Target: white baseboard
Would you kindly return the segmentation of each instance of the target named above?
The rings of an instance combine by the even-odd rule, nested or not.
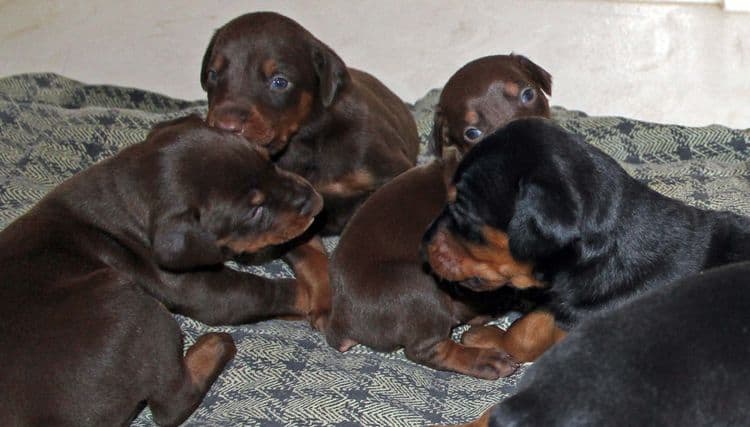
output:
[[[640,3],[651,3],[690,4],[707,4],[720,5],[724,10],[732,12],[750,12],[750,0],[620,0],[620,1]]]
[[[723,8],[728,11],[733,11],[750,12],[750,0],[723,0]]]

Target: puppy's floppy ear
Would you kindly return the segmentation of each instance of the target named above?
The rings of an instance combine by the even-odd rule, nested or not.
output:
[[[547,96],[551,96],[552,76],[545,70],[524,56],[511,53],[511,55],[519,64],[532,78],[547,95]]]
[[[156,220],[152,236],[152,247],[157,264],[165,269],[173,271],[184,271],[196,268],[220,264],[224,261],[224,256],[216,243],[217,237],[212,233],[200,227],[196,217],[193,213],[187,212],[182,214],[172,215],[166,215]]]
[[[319,83],[319,93],[324,107],[329,107],[333,102],[337,93],[346,83],[349,78],[349,73],[342,59],[331,49],[321,42],[316,42],[312,48],[312,58],[313,64]]]
[[[219,31],[217,30],[213,35],[207,47],[203,57],[202,62],[200,78],[201,85],[204,91],[208,90],[207,89],[206,83],[207,77],[207,73],[210,62],[213,54],[213,50]]]
[[[447,122],[444,115],[438,106],[435,111],[433,122],[433,125],[428,146],[428,151],[432,153],[438,158],[442,157],[443,147],[447,147],[450,143],[448,136],[448,131]]]
[[[564,248],[581,236],[580,222],[581,214],[581,207],[575,193],[569,185],[563,182],[536,182],[532,180],[522,179],[519,185],[519,189],[516,199],[514,212],[508,226],[509,245],[512,254],[522,260],[539,259],[547,257]]]

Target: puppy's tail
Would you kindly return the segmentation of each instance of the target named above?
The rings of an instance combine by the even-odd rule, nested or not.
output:
[[[729,212],[720,212],[716,227],[710,244],[709,253],[709,258],[707,261],[707,267],[711,267],[736,262],[750,260],[750,218]]]

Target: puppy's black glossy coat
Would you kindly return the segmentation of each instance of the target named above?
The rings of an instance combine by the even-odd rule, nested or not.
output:
[[[634,425],[715,426],[746,425],[750,417],[750,385],[747,380],[750,374],[750,329],[747,322],[750,309],[750,263],[744,262],[713,269],[641,295],[616,310],[589,318],[528,370],[521,380],[517,393],[492,408],[484,419],[491,426],[617,426]]]
[[[610,310],[644,291],[715,266],[750,258],[750,219],[733,213],[702,210],[659,194],[631,177],[609,156],[548,120],[531,118],[516,120],[485,139],[469,152],[459,166],[453,180],[456,192],[455,202],[447,206],[425,235],[425,243],[428,247],[439,229],[479,247],[486,243],[483,234],[487,227],[507,233],[510,252],[517,260],[533,262],[539,280],[549,288],[549,307],[560,327],[568,329],[592,313]]]

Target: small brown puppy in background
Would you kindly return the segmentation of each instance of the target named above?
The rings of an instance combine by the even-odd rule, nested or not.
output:
[[[455,147],[460,154],[464,153],[486,135],[513,119],[532,116],[549,117],[549,107],[546,95],[551,95],[551,75],[524,56],[511,54],[485,57],[469,62],[455,73],[449,80],[443,89],[435,112],[433,127],[432,151],[440,158],[445,147]]]
[[[275,164],[308,180],[324,198],[324,209],[310,230],[327,235],[340,233],[352,214],[371,193],[397,175],[415,165],[419,144],[416,124],[404,103],[378,80],[365,72],[347,67],[334,51],[293,20],[275,13],[261,12],[243,15],[231,21],[216,31],[204,55],[200,80],[208,96],[209,108],[207,120],[210,125],[241,134],[251,141],[267,147]],[[287,256],[302,280],[327,284],[328,259],[318,238],[297,245]],[[327,305],[317,308],[312,320],[320,328],[319,318],[328,311]],[[330,297],[326,294],[316,298],[322,301]],[[315,285],[314,289],[327,289],[327,286]]]
[[[503,299],[457,291],[451,284],[438,282],[424,267],[419,248],[423,233],[446,202],[445,176],[451,177],[455,161],[439,159],[427,165],[415,168],[399,176],[372,195],[349,222],[333,255],[330,268],[333,302],[326,337],[329,344],[343,352],[358,342],[381,351],[392,351],[403,346],[407,358],[437,369],[454,371],[481,378],[493,379],[513,373],[516,366],[501,350],[464,346],[450,340],[451,330],[459,324],[481,320],[502,310]],[[551,93],[551,78],[548,73],[521,55],[501,55],[482,58],[468,63],[451,77],[443,90],[436,112],[432,149],[441,154],[444,147],[454,147],[445,157],[453,157],[453,151],[464,153],[484,136],[514,118],[535,115],[549,117],[549,107],[545,94]]]
[[[306,230],[322,207],[322,199],[304,179],[272,166],[264,150],[250,145],[240,136],[208,127],[196,115],[158,125],[142,143],[136,144],[68,179],[0,233],[0,358],[4,364],[0,380],[0,425],[128,425],[146,401],[159,425],[177,425],[189,417],[236,350],[231,335],[222,332],[201,335],[184,356],[181,330],[169,310],[209,324],[238,324],[276,316],[308,314],[313,290],[294,280],[273,280],[231,270],[222,264],[234,255],[291,239]]]

